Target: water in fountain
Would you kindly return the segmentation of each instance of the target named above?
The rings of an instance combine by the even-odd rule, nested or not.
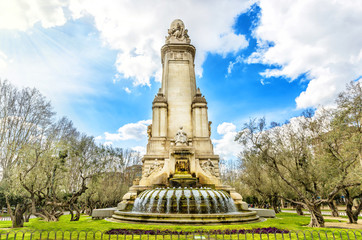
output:
[[[132,211],[134,212],[138,212],[142,211],[142,208],[143,204],[142,204],[148,194],[150,194],[151,190],[147,190],[143,192],[142,192],[138,198],[136,198]]]
[[[204,190],[200,190],[201,194],[203,197],[205,204],[207,208],[207,213],[210,213],[211,209],[210,208],[210,204],[208,199],[208,195],[206,191]]]
[[[159,197],[157,204],[157,212],[160,213],[161,211],[161,205],[163,198],[166,193],[167,190],[161,190],[158,197]]]
[[[149,200],[150,200],[151,196],[153,193],[153,192],[154,191],[150,190],[145,197],[141,204],[141,212],[145,212],[146,210],[146,205]]]
[[[171,202],[173,194],[174,194],[174,190],[168,190],[166,196],[167,201],[166,206],[166,213],[170,213],[171,206]]]
[[[184,189],[184,194],[187,200],[187,211],[189,215],[190,212],[190,202],[191,194],[191,190],[186,189],[185,191]]]
[[[229,212],[235,212],[236,210],[236,208],[233,201],[231,197],[226,196],[224,192],[222,191],[221,190],[221,195],[222,195],[226,203],[228,213]]]
[[[155,193],[154,191],[150,199],[150,202],[148,207],[147,212],[151,212],[152,210],[153,204],[157,195],[160,190],[156,190]]]
[[[224,191],[207,188],[194,189],[190,188],[166,189],[158,189],[146,190],[139,195],[135,200],[132,212],[167,213],[185,213],[192,214],[199,213],[197,214],[206,213],[224,213],[237,211],[233,201],[229,194]],[[171,207],[176,204],[176,209]]]
[[[145,192],[142,193],[144,195],[139,197],[138,199],[137,197],[134,203],[132,211],[135,212],[141,211],[140,210],[140,204],[139,204],[143,199],[143,197],[145,194]]]
[[[194,197],[196,206],[198,213],[201,213],[201,198],[200,194],[198,190],[192,190],[192,193]]]
[[[219,192],[220,191],[214,191],[219,201],[223,212],[227,212],[227,207],[225,203],[224,199]]]
[[[229,206],[228,209],[230,212],[237,212],[237,208],[236,207],[234,201],[231,197],[228,197],[228,200],[227,205]]]
[[[177,206],[177,213],[179,213],[180,209],[180,201],[182,194],[182,190],[177,190],[175,191]]]
[[[219,213],[220,211],[218,207],[218,202],[214,193],[212,190],[209,190],[208,192],[212,199],[214,207],[215,213]]]

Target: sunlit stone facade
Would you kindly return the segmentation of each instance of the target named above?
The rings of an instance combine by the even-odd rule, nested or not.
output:
[[[162,77],[162,84],[152,104],[152,123],[148,128],[148,138],[147,151],[143,158],[142,178],[135,181],[133,185],[118,206],[118,210],[130,210],[133,205],[135,197],[145,190],[157,187],[207,187],[227,191],[233,199],[238,209],[247,209],[246,204],[242,202],[241,195],[235,192],[231,187],[222,185],[219,170],[219,156],[214,154],[211,138],[211,123],[208,118],[208,110],[207,101],[196,84],[194,62],[196,50],[194,46],[190,44],[190,39],[182,21],[177,19],[172,22],[165,44],[161,49],[161,59],[163,68]]]

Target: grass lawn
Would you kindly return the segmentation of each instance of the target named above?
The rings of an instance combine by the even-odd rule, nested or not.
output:
[[[160,225],[152,224],[117,223],[110,222],[105,220],[92,220],[88,215],[82,215],[80,221],[76,222],[69,222],[70,216],[66,215],[62,216],[58,222],[46,222],[39,219],[30,219],[31,222],[25,223],[25,227],[17,230],[62,230],[93,231],[97,230],[104,231],[117,228],[128,229],[162,230],[169,229],[181,231],[195,231],[201,229],[207,230],[222,229],[243,229],[260,228],[275,227],[279,229],[296,230],[314,230],[316,229],[306,227],[310,220],[310,216],[299,216],[293,213],[279,213],[276,218],[267,219],[267,221],[257,223],[243,224],[231,224],[202,226],[198,225],[170,225],[164,224]],[[0,221],[0,229],[5,230],[11,227],[11,221]],[[339,222],[336,220],[326,220],[326,222]],[[317,230],[325,229],[327,228],[320,228]],[[332,230],[330,227],[328,230]]]

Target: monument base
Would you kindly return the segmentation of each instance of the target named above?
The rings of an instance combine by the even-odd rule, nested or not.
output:
[[[237,212],[233,213],[211,214],[171,214],[149,213],[141,213],[127,212],[115,211],[114,215],[112,216],[113,220],[118,220],[124,222],[138,222],[159,223],[182,224],[209,224],[232,223],[244,223],[259,222],[260,220],[255,211]]]

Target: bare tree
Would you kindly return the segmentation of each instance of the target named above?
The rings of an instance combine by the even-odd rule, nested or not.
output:
[[[26,88],[19,90],[12,85],[7,81],[0,81],[0,166],[3,170],[1,183],[5,192],[5,196],[7,200],[8,210],[13,223],[13,227],[23,226],[23,214],[26,210],[26,206],[17,205],[14,212],[11,209],[8,199],[9,188],[12,180],[11,172],[17,163],[20,151],[30,142],[42,133],[38,130],[45,127],[51,123],[54,114],[52,111],[50,103],[35,89]]]
[[[113,146],[102,146],[100,150],[100,156],[104,159],[106,159],[105,171],[92,179],[86,192],[81,198],[87,213],[91,214],[92,210],[97,207],[114,207],[120,202],[123,196],[136,178],[141,176],[141,158],[138,152],[126,149],[111,147]]]

